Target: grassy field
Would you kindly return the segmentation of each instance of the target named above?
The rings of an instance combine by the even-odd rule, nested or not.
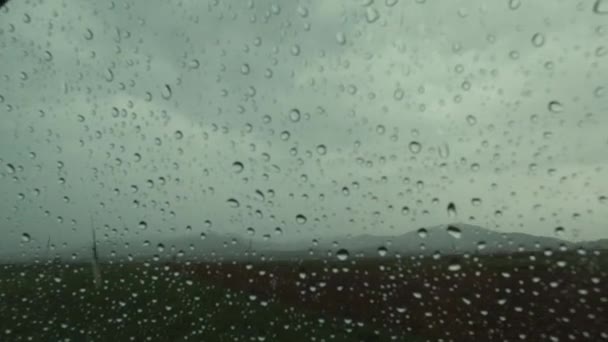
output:
[[[96,290],[90,264],[62,263],[0,265],[0,341],[365,341],[509,341],[522,340],[545,341],[608,341],[608,257],[601,253],[582,256],[572,252],[486,256],[447,256],[436,260],[430,257],[386,258],[351,258],[346,261],[329,260],[281,261],[224,261],[188,263],[133,262],[101,264],[103,285]]]
[[[263,299],[241,290],[219,287],[199,276],[188,276],[181,272],[178,265],[149,265],[143,264],[102,264],[103,286],[97,291],[93,285],[91,266],[84,264],[0,265],[0,341],[385,341],[387,337],[365,325],[359,325],[267,299]]]

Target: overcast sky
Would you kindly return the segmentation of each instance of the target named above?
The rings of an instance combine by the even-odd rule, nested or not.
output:
[[[502,231],[554,236],[556,227],[564,227],[562,238],[580,240],[608,237],[608,43],[608,10],[589,1],[434,1],[414,0],[319,1],[148,1],[10,1],[0,13],[0,208],[3,251],[22,249],[37,241],[76,246],[90,239],[91,218],[99,236],[116,240],[162,239],[208,231],[248,234],[249,226],[258,238],[268,233],[275,242],[353,234],[401,234],[418,228],[460,221]],[[453,202],[455,214],[446,209]]]

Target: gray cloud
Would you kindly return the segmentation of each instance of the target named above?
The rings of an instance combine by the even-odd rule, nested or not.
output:
[[[212,221],[212,231],[245,233],[246,227],[254,227],[260,236],[282,226],[285,240],[360,233],[393,234],[457,219],[501,230],[550,235],[556,226],[564,226],[572,239],[605,238],[606,205],[598,199],[608,193],[606,182],[607,108],[605,25],[591,10],[591,3],[526,2],[513,11],[505,4],[463,1],[400,1],[392,7],[378,0],[368,5],[324,1],[289,3],[223,1],[166,3],[162,1],[136,1],[128,5],[85,2],[77,6],[12,1],[2,15],[0,42],[2,61],[0,148],[2,192],[0,206],[6,238],[2,250],[17,248],[23,231],[40,240],[52,239],[76,246],[89,239],[89,215],[108,239],[164,239],[187,233],[187,224],[196,232],[205,230],[204,220]],[[457,204],[458,217],[449,217],[445,208],[450,201]],[[302,113],[297,123],[288,114],[294,107]],[[423,146],[417,154],[408,147],[413,140]],[[232,165],[237,160],[244,165],[243,173],[236,173]],[[559,101],[562,110],[549,111],[550,101]],[[231,209],[226,200],[236,198],[241,206]],[[296,223],[298,213],[309,218],[304,225]],[[148,222],[147,231],[137,227],[141,220]],[[481,205],[473,207],[472,198],[481,198]],[[325,145],[326,154],[319,153],[318,145]]]

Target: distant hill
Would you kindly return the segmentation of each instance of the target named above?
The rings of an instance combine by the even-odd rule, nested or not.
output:
[[[521,233],[502,233],[476,226],[458,223],[422,229],[395,236],[385,236],[363,235],[337,237],[330,241],[326,240],[313,249],[320,250],[330,250],[345,249],[351,253],[362,253],[366,255],[391,254],[429,254],[437,251],[443,254],[453,254],[476,253],[488,254],[503,253],[512,253],[520,251],[537,251],[547,249],[557,249],[561,247],[571,248],[577,244],[552,237],[538,236]]]
[[[319,237],[319,241],[286,242],[282,243],[260,240],[253,237],[247,238],[233,234],[222,234],[215,232],[208,232],[201,235],[184,235],[146,240],[119,241],[103,240],[98,242],[99,257],[105,260],[180,260],[235,260],[249,257],[288,260],[333,257],[341,249],[347,250],[349,254],[375,258],[380,255],[410,255],[431,254],[437,252],[444,254],[490,254],[540,251],[547,249],[557,250],[564,247],[570,250],[581,248],[592,250],[608,250],[608,239],[575,243],[553,237],[539,236],[522,233],[503,233],[472,225],[458,223],[422,229],[395,236],[359,235],[347,235],[330,238]],[[27,248],[18,253],[0,255],[1,260],[26,261],[36,258],[43,260],[55,258],[66,260],[91,260],[91,246],[66,247],[49,250],[41,244],[30,243]]]

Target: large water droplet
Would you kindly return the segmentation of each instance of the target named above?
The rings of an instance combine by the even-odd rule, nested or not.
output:
[[[563,106],[559,101],[553,100],[548,103],[548,110],[554,113],[559,113],[563,111]]]
[[[27,243],[31,241],[31,236],[27,233],[23,233],[21,237],[21,241],[25,243]]]
[[[244,165],[239,161],[235,161],[234,163],[233,161],[232,168],[233,172],[237,173],[237,174],[242,172],[244,169]]]
[[[457,239],[461,238],[462,233],[460,228],[451,225],[447,227],[446,230],[452,237]]]
[[[414,154],[418,154],[421,151],[422,147],[420,143],[416,141],[411,141],[413,142],[410,142],[408,147],[409,147],[410,152]]]
[[[299,122],[301,117],[300,111],[297,109],[292,109],[289,114],[289,117],[292,122]]]
[[[148,227],[147,222],[143,221],[140,221],[138,225],[139,229],[145,230]]]
[[[593,6],[593,11],[595,14],[606,15],[608,14],[608,0],[596,0],[596,1]]]
[[[541,33],[535,33],[532,37],[532,43],[535,47],[539,47],[543,46],[545,42],[545,38],[543,34]]]
[[[448,217],[453,218],[457,216],[457,212],[455,204],[452,202],[450,202],[447,207],[447,209]]]
[[[349,257],[349,251],[346,249],[341,249],[337,251],[336,255],[338,259],[338,260],[342,261],[346,261]]]
[[[372,23],[378,20],[380,15],[379,14],[379,13],[375,8],[371,7],[367,7],[366,10],[365,16],[368,23]]]
[[[307,222],[307,218],[303,215],[302,214],[298,214],[297,216],[296,214],[296,223],[300,224],[301,225],[306,223]]]
[[[231,208],[238,208],[240,205],[239,201],[233,198],[231,198],[227,200],[227,202]]]
[[[424,239],[425,238],[428,236],[428,232],[426,228],[419,228],[417,231],[417,233],[419,237]]]

